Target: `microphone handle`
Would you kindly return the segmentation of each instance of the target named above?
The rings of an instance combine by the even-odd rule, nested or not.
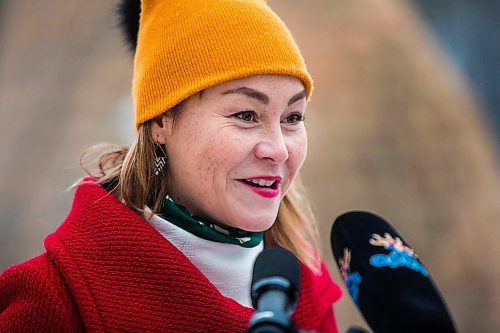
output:
[[[294,324],[291,318],[291,307],[290,309],[287,295],[282,290],[268,290],[260,296],[256,310],[250,320],[247,333],[299,333]]]

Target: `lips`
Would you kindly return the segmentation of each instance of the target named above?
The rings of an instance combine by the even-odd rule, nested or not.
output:
[[[241,181],[251,186],[263,188],[276,188],[277,184],[278,186],[278,182],[277,180],[271,181],[272,180],[256,179],[249,180],[245,179],[242,179]]]
[[[259,176],[238,180],[241,182],[248,188],[252,190],[255,193],[263,197],[268,198],[273,198],[279,195],[279,186],[282,180],[282,178],[278,176]]]

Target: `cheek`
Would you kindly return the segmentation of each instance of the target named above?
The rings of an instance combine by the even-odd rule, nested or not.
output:
[[[308,145],[307,136],[305,130],[302,134],[301,132],[300,135],[294,136],[289,145],[289,162],[290,172],[294,175],[296,174],[303,164],[306,158]]]
[[[207,148],[206,157],[216,181],[221,182],[235,177],[240,169],[239,167],[246,162],[249,154],[252,150],[249,144],[250,140],[234,135],[229,135],[232,133],[217,133],[218,138],[216,139],[213,137],[207,139],[210,143]]]
[[[217,181],[221,176],[218,175],[222,173],[224,166],[225,161],[220,156],[221,152],[210,148],[212,147],[206,147],[207,149],[203,151],[203,153],[201,156],[199,167],[199,173],[203,179],[204,185],[209,186],[208,190],[214,190],[213,183]]]
[[[189,149],[186,153],[190,153],[196,154],[196,171],[198,172],[207,192],[225,191],[229,178],[233,178],[238,171],[238,166],[246,161],[245,157],[248,155],[248,140],[232,135],[226,131],[217,131],[207,132],[203,135],[197,134],[198,143],[194,149],[195,151]]]

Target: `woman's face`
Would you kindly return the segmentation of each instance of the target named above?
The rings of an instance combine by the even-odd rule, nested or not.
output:
[[[220,224],[250,231],[264,231],[271,227],[276,218],[280,204],[303,163],[307,152],[307,137],[303,119],[306,107],[305,92],[302,81],[295,77],[282,75],[258,75],[231,81],[206,89],[203,93],[192,96],[182,105],[180,114],[172,124],[172,118],[162,117],[163,127],[153,121],[152,133],[154,141],[165,144],[167,156],[167,174],[169,178],[169,195],[178,204],[185,206],[191,214],[208,219]]]

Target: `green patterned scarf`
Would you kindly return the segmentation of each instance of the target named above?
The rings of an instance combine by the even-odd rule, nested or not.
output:
[[[191,215],[186,208],[173,202],[168,195],[163,201],[158,211],[158,215],[180,228],[187,231],[196,236],[204,239],[222,243],[226,243],[238,245],[247,248],[251,248],[256,246],[262,242],[264,233],[262,232],[252,232],[230,227],[221,227],[209,221]]]

